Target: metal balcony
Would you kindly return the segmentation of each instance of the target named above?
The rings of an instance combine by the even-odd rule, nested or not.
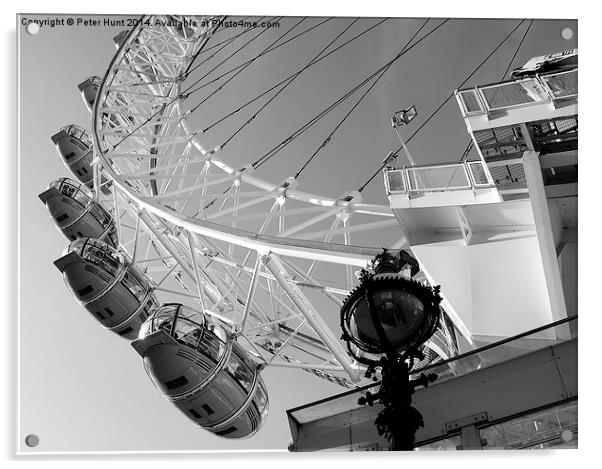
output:
[[[578,69],[528,78],[475,87],[471,89],[457,91],[456,94],[464,117],[482,114],[487,114],[544,103],[551,103],[557,106],[562,101],[574,99],[578,96],[577,84],[578,76]]]
[[[495,183],[491,176],[487,167],[481,160],[459,163],[409,167],[400,169],[391,169],[385,170],[385,185],[387,195],[398,194],[416,195],[428,192],[439,192],[465,190],[471,190],[494,187]]]

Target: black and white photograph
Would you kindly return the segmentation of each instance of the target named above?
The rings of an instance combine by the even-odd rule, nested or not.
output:
[[[176,4],[154,9],[131,5],[132,13],[16,13],[17,156],[16,207],[17,227],[14,327],[13,458],[124,455],[271,453],[397,452],[397,464],[421,464],[422,453],[477,452],[499,456],[510,450],[540,450],[528,454],[578,453],[578,305],[580,283],[578,255],[579,18],[571,9],[523,13],[517,7],[498,14],[449,15],[449,9],[421,14],[353,14],[289,13],[275,5],[263,9],[199,4],[185,11]],[[579,373],[597,373],[588,365]]]

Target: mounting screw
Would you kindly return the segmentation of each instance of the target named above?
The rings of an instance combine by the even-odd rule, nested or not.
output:
[[[573,434],[571,430],[565,430],[561,432],[560,437],[563,442],[570,442],[573,438]]]
[[[30,434],[26,436],[25,441],[26,445],[30,447],[34,447],[38,445],[39,443],[39,438],[37,435],[33,434]]]

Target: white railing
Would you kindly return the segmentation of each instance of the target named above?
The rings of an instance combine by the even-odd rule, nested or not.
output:
[[[572,99],[578,97],[577,85],[578,69],[509,81],[457,91],[456,94],[464,117],[480,114],[566,99]]]
[[[403,168],[385,170],[385,184],[387,195],[463,190],[469,190],[486,187],[491,187],[495,185],[487,167],[481,160],[467,162]]]
[[[554,99],[563,99],[572,98],[578,96],[577,81],[578,83],[578,71],[577,69],[564,72],[543,76],[539,78],[545,84],[553,98]]]

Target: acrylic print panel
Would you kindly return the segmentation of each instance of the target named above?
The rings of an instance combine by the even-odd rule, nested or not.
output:
[[[556,273],[541,268],[543,235],[533,229],[533,207],[525,190],[506,200],[502,190],[525,186],[523,168],[505,165],[515,175],[507,180],[483,155],[529,144],[492,138],[490,129],[466,126],[490,119],[481,90],[468,104],[455,99],[453,91],[500,83],[531,58],[578,47],[576,20],[307,17],[265,16],[126,16],[21,14],[17,19],[19,72],[20,176],[20,242],[18,440],[21,453],[273,450],[300,449],[292,410],[371,384],[363,353],[341,339],[341,308],[381,248],[403,249],[420,263],[419,272],[406,273],[429,288],[441,284],[443,299],[440,326],[424,346],[418,369],[575,314],[576,239],[566,238]],[[543,82],[536,76],[518,90],[522,112],[542,130],[534,140],[548,152],[571,152],[576,144],[576,68],[572,66]],[[519,348],[488,355],[483,367],[575,337],[575,320],[521,341]],[[371,426],[367,441],[322,441],[326,449],[386,449],[389,443]],[[558,202],[555,212],[568,230],[576,230],[576,191]],[[553,84],[563,106],[548,106],[551,118],[526,105],[543,103],[546,83]],[[356,424],[333,403],[306,418],[340,418],[346,433]],[[569,164],[556,172],[544,171],[545,184],[572,184],[576,173]],[[568,423],[545,433],[552,440],[565,430],[576,431],[576,405],[557,413]],[[423,449],[448,449],[466,445],[454,431]],[[547,294],[550,276],[562,283],[567,301],[558,314],[558,298]],[[498,448],[513,430],[507,424],[489,431]],[[487,228],[473,233],[475,245],[469,246],[461,229],[472,221]],[[528,263],[529,279],[518,285],[514,259]],[[463,377],[462,366],[441,364],[441,375]],[[514,291],[512,322],[499,320],[510,299]],[[513,200],[516,207],[510,215],[498,207]],[[496,295],[492,307],[476,291]],[[486,261],[493,252],[501,261],[494,266]],[[512,99],[502,91],[496,104]],[[506,127],[516,109],[507,108]],[[362,391],[350,395],[355,404]]]

